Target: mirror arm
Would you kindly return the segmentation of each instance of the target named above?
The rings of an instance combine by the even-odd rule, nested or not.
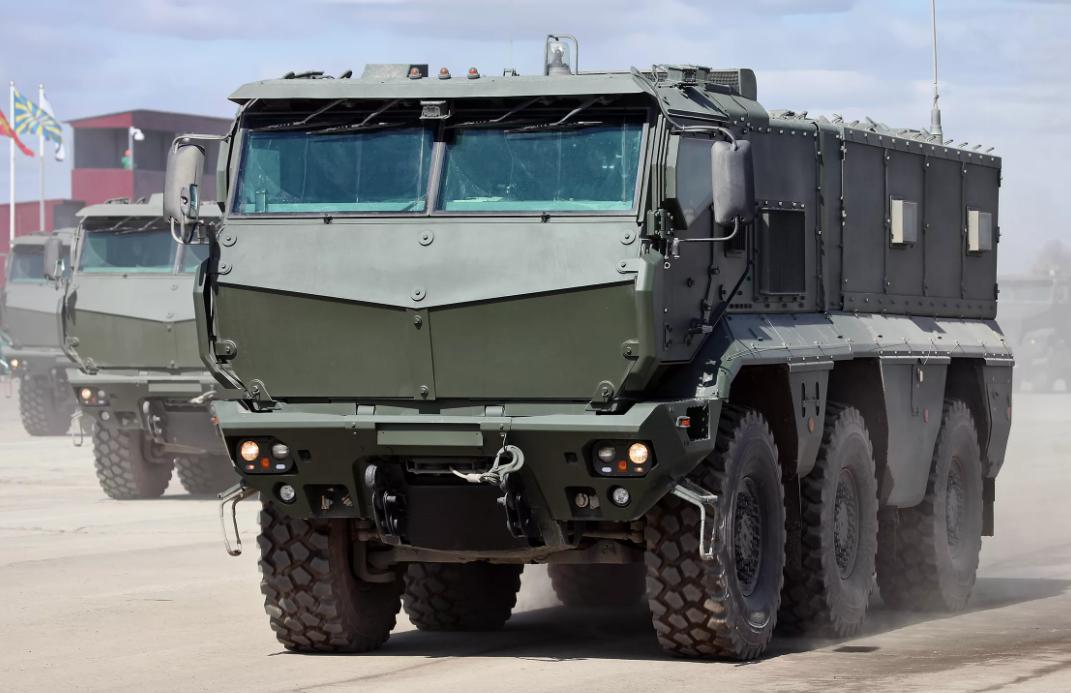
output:
[[[739,218],[734,218],[734,224],[732,232],[727,235],[719,237],[709,238],[679,239],[675,237],[671,240],[670,247],[671,256],[674,260],[680,258],[679,249],[680,243],[705,242],[726,242],[732,240],[738,235],[740,228],[740,222]]]

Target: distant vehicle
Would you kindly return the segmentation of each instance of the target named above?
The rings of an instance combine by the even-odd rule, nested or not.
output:
[[[1015,379],[1017,387],[1035,392],[1049,392],[1059,385],[1071,390],[1071,279],[1056,274],[1049,276],[1007,276],[1000,278],[1000,306],[998,318],[1011,346],[1015,349],[1017,356]]]
[[[80,224],[74,242],[74,272],[65,285],[61,314],[64,350],[77,367],[69,369],[67,377],[81,407],[81,425],[92,429],[96,473],[103,491],[115,499],[156,498],[166,490],[174,467],[185,490],[195,494],[215,493],[233,484],[236,478],[205,401],[213,391],[213,382],[198,357],[191,292],[196,269],[208,253],[207,245],[179,245],[161,217],[161,195],[155,195],[146,202],[119,201],[86,207],[79,212]],[[46,269],[52,268],[54,247],[46,246]]]
[[[69,253],[72,231],[68,229],[47,234],[39,233],[17,237],[7,260],[5,285],[0,296],[0,353],[12,376],[19,380],[19,407],[22,424],[28,433],[35,436],[62,435],[70,429],[72,415],[78,410],[66,378],[66,370],[70,363],[60,347],[57,313],[61,292],[58,283],[47,280],[44,275],[43,247],[47,239],[54,238],[60,248],[62,272],[69,272]]]
[[[307,72],[245,85],[231,96],[241,108],[218,162],[225,212],[219,228],[201,225],[196,204],[205,157],[196,136],[178,137],[170,154],[164,213],[184,239],[208,236],[212,249],[197,302],[201,356],[224,389],[213,407],[245,486],[225,501],[260,493],[262,590],[272,629],[287,648],[298,651],[361,652],[384,644],[401,603],[418,629],[491,629],[510,618],[523,564],[544,563],[563,602],[623,604],[646,596],[661,647],[678,656],[750,659],[764,652],[775,629],[852,635],[862,627],[876,576],[887,603],[910,609],[963,609],[974,584],[982,536],[993,531],[993,498],[1010,428],[1012,355],[994,321],[999,158],[945,145],[927,133],[763,109],[751,70],[677,66],[607,73],[577,73],[565,42],[549,36],[544,76],[428,74],[427,65],[375,66],[362,80]]]

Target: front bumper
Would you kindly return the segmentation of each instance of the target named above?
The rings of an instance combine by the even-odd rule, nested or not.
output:
[[[193,399],[213,390],[216,383],[208,374],[200,371],[181,373],[142,371],[130,373],[102,371],[90,375],[74,368],[67,370],[67,378],[82,411],[83,425],[89,418],[97,425],[108,429],[145,431],[159,453],[174,455],[226,455],[223,444],[207,403],[192,403]],[[87,388],[92,395],[88,402],[80,395]]]
[[[638,519],[712,451],[721,402],[715,401],[640,402],[623,414],[570,413],[526,416],[342,413],[344,405],[304,406],[282,404],[271,411],[253,412],[237,401],[217,401],[212,405],[233,460],[237,458],[237,448],[244,439],[283,443],[291,449],[294,464],[282,473],[242,473],[245,483],[273,500],[281,510],[298,517],[332,517],[375,518],[369,465],[390,471],[394,479],[403,479],[399,492],[407,496],[410,517],[433,509],[443,520],[459,507],[442,500],[453,495],[462,505],[473,486],[448,474],[430,478],[406,470],[412,460],[466,460],[490,460],[505,442],[523,450],[526,465],[517,473],[525,500],[538,524],[572,522],[628,522]],[[591,457],[593,443],[604,440],[648,441],[656,461],[645,476],[613,477],[597,475]],[[623,508],[609,500],[615,486],[628,490],[631,501]],[[703,429],[678,427],[679,416],[700,417],[704,419]],[[278,491],[285,483],[298,490],[291,503],[280,502]],[[575,499],[579,492],[599,499],[580,508]]]

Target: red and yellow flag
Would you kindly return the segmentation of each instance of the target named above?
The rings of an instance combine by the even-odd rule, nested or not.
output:
[[[34,152],[25,145],[19,138],[12,128],[3,112],[0,110],[0,136],[11,137],[22,152],[27,156],[34,157]]]

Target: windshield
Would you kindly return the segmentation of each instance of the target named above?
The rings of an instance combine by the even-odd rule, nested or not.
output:
[[[38,247],[30,248],[16,248],[12,257],[8,280],[15,283],[45,282],[44,271],[44,259],[43,248]],[[66,246],[62,248],[61,255],[61,262],[65,276],[69,276],[70,267],[69,256],[69,250]]]
[[[460,130],[447,150],[439,208],[444,211],[627,211],[633,208],[641,143],[642,123],[622,122],[614,125],[592,126],[570,130],[528,131],[504,128]]]
[[[89,231],[85,235],[77,269],[81,272],[149,272],[166,273],[170,272],[174,264],[175,253],[177,246],[168,230],[136,231]]]
[[[241,168],[238,175],[234,211],[241,214],[284,213],[381,212],[423,212],[426,207],[426,195],[433,143],[432,129],[414,127],[402,129],[341,133],[324,133],[293,131],[250,131],[245,134]]]

